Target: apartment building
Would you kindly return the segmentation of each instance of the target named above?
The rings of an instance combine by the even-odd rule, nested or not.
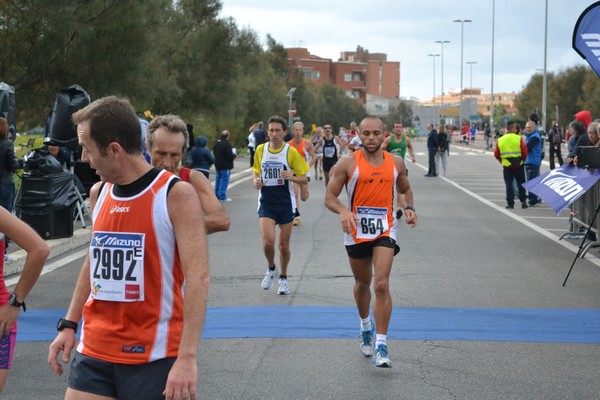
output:
[[[383,53],[371,53],[358,45],[356,51],[344,51],[340,53],[340,57],[337,61],[313,55],[305,48],[287,48],[288,61],[293,73],[302,73],[305,78],[319,84],[327,82],[333,83],[343,89],[348,96],[357,99],[366,105],[368,98],[387,99],[400,99],[400,62],[387,61],[387,55]]]

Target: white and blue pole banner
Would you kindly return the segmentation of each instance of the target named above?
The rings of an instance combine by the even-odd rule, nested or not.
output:
[[[572,46],[579,54],[583,58],[589,63],[598,76],[600,76],[600,0],[586,8],[579,18],[575,26],[573,35]]]
[[[563,165],[562,167],[552,170],[525,183],[523,187],[535,194],[553,208],[557,214],[563,209],[581,196],[600,179],[600,170],[580,168],[570,165]]]

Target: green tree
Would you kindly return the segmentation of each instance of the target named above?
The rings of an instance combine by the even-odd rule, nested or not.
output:
[[[591,70],[589,70],[584,80],[582,87],[583,96],[580,104],[582,109],[590,110],[592,116],[599,117],[600,115],[600,78]]]
[[[388,129],[392,129],[395,122],[402,122],[404,127],[413,127],[413,116],[411,104],[408,101],[400,100],[399,104],[391,108],[388,117],[386,117],[384,121]]]

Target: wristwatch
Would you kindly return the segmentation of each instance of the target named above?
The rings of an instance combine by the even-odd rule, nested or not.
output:
[[[72,329],[73,329],[76,334],[78,327],[78,323],[62,318],[58,320],[57,327],[57,331],[62,331],[67,328]]]
[[[8,304],[15,307],[22,307],[24,312],[26,311],[26,307],[25,302],[20,302],[17,300],[17,296],[13,293],[8,297]]]
[[[414,207],[414,206],[409,205],[405,207],[404,206],[404,210],[410,210],[414,212],[416,212],[415,208]]]

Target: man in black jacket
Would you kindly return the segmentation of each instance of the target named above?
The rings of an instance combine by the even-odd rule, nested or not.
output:
[[[216,178],[215,183],[215,194],[220,201],[225,202],[231,201],[231,199],[227,197],[226,193],[230,178],[230,173],[233,168],[233,160],[237,157],[229,141],[229,132],[225,130],[222,131],[220,140],[214,145],[213,151],[215,159]]]
[[[434,129],[433,124],[427,124],[428,135],[427,140],[427,145],[429,156],[429,164],[428,173],[424,176],[429,177],[433,177],[437,176],[435,161],[435,156],[439,147],[437,130]]]

